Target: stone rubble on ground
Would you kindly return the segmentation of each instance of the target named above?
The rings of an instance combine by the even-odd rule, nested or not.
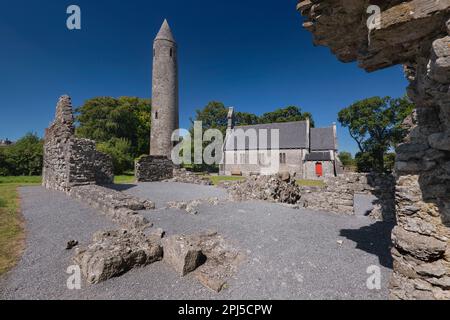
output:
[[[198,234],[186,236],[187,235],[176,235],[163,240],[164,254],[164,260],[168,263],[182,276],[192,272],[195,278],[204,286],[216,292],[219,292],[226,287],[227,281],[236,273],[238,265],[244,260],[244,255],[225,241],[223,237],[214,232],[206,232]]]
[[[129,230],[124,229],[104,232],[100,231],[94,234],[93,243],[85,247],[77,247],[75,251],[74,262],[79,265],[83,275],[88,283],[95,284],[123,274],[136,267],[142,267],[161,260],[169,265],[182,277],[190,273],[204,286],[216,292],[221,291],[226,285],[227,281],[236,273],[238,265],[244,260],[244,255],[225,241],[223,237],[214,232],[207,232],[191,235],[175,235],[164,238],[165,233],[161,228],[150,230],[147,235],[144,231],[135,229]]]
[[[232,182],[234,183],[221,184],[222,187],[226,187],[230,197],[234,201],[263,200],[282,203],[295,204],[300,200],[300,189],[296,184],[296,180],[291,177],[282,179],[281,175],[276,175],[272,176],[252,176],[242,181]]]
[[[164,181],[169,182],[187,183],[189,184],[208,185],[212,185],[211,181],[208,177],[197,174],[190,172],[183,168],[181,169],[177,169],[177,168],[173,170],[173,178]]]
[[[183,210],[190,214],[194,215],[198,214],[198,207],[203,204],[208,204],[213,206],[217,206],[220,202],[219,198],[215,197],[212,198],[195,200],[185,201],[176,201],[168,202],[167,204],[167,208],[171,208],[176,209]]]
[[[115,231],[98,232],[94,235],[92,244],[85,248],[77,248],[75,255],[74,260],[79,266],[88,283],[95,284],[123,274],[133,268],[138,267],[145,266],[162,259],[163,255],[163,251],[160,240],[156,240],[146,236],[142,231],[134,230],[113,230]]]
[[[394,220],[395,205],[394,196],[395,181],[393,176],[389,175],[350,173],[324,179],[324,187],[314,186],[297,186],[295,177],[292,177],[287,173],[277,175],[269,176],[252,176],[242,181],[229,181],[219,184],[220,187],[227,189],[231,199],[235,201],[260,200],[275,202],[294,209],[303,208],[350,215],[354,215],[354,200],[355,194],[374,194],[377,198],[374,207],[369,216],[377,220],[390,221]]]
[[[180,276],[184,276],[198,268],[206,259],[197,243],[191,240],[191,238],[183,235],[176,235],[163,239],[162,243],[164,251],[164,261],[172,267]]]

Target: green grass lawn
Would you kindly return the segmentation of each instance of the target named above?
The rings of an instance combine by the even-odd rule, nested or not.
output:
[[[324,187],[325,185],[325,183],[323,181],[317,180],[297,180],[297,184],[300,186],[307,186]]]
[[[245,180],[245,177],[235,176],[208,176],[214,185],[216,185],[220,182],[225,181],[240,181]]]
[[[24,241],[25,237],[24,232],[24,226],[20,211],[20,201],[17,188],[21,186],[32,185],[38,185],[42,182],[40,177],[0,177],[0,274],[3,274],[14,266],[22,251],[24,246]]]
[[[41,176],[10,176],[4,177],[0,176],[0,184],[40,184],[42,180]]]
[[[135,182],[135,178],[134,175],[128,174],[124,174],[126,175],[119,175],[114,177],[114,183],[117,184],[130,184]]]

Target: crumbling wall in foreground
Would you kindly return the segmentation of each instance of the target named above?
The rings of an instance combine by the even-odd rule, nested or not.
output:
[[[59,100],[57,106],[55,120],[46,131],[44,147],[43,182],[43,186],[47,188],[59,191],[68,192],[72,187],[76,186],[94,184],[109,184],[113,183],[113,170],[112,159],[107,155],[97,151],[95,147],[95,142],[91,140],[75,138],[74,134],[75,130],[72,106],[70,97],[66,96],[62,96]]]
[[[405,73],[410,83],[408,94],[416,105],[416,111],[405,123],[409,130],[409,134],[403,143],[397,147],[396,177],[396,212],[397,224],[392,235],[394,246],[392,252],[394,260],[394,270],[390,285],[391,299],[450,299],[450,93],[450,0],[412,0],[408,1],[392,0],[381,1],[355,0],[306,0],[299,3],[298,9],[305,18],[304,27],[314,35],[314,44],[330,47],[333,53],[343,62],[358,61],[361,67],[368,71],[373,71],[398,64],[405,65]],[[378,5],[381,10],[379,27],[369,33],[367,22],[370,15],[366,13],[370,5]]]

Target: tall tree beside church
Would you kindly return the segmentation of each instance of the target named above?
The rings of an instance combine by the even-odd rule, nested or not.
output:
[[[191,120],[192,124],[195,121],[202,121],[203,130],[213,129],[217,129],[221,131],[225,135],[227,127],[228,121],[227,117],[229,109],[221,102],[211,101],[202,109],[197,109],[196,112],[195,118]],[[235,121],[236,125],[249,125],[258,123],[259,119],[255,114],[243,112],[235,112]]]
[[[390,97],[373,97],[356,102],[339,112],[338,119],[342,126],[348,128],[350,135],[356,142],[360,151],[356,156],[357,164],[360,170],[365,171],[370,170],[380,172],[388,171],[392,168],[387,167],[385,162],[388,151],[401,141],[406,132],[401,125],[404,120],[412,111],[414,106],[407,97],[394,99]],[[387,163],[393,163],[390,159]]]
[[[314,127],[314,121],[311,113],[307,112],[302,112],[301,108],[294,106],[289,106],[285,108],[279,108],[274,111],[263,114],[259,119],[259,123],[263,124],[268,123],[291,122],[296,121],[303,121],[309,118],[312,127]]]

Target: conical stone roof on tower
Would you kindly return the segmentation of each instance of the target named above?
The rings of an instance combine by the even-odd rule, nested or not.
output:
[[[172,32],[168,23],[166,19],[165,19],[155,39],[156,40],[165,40],[173,42],[176,42]]]

